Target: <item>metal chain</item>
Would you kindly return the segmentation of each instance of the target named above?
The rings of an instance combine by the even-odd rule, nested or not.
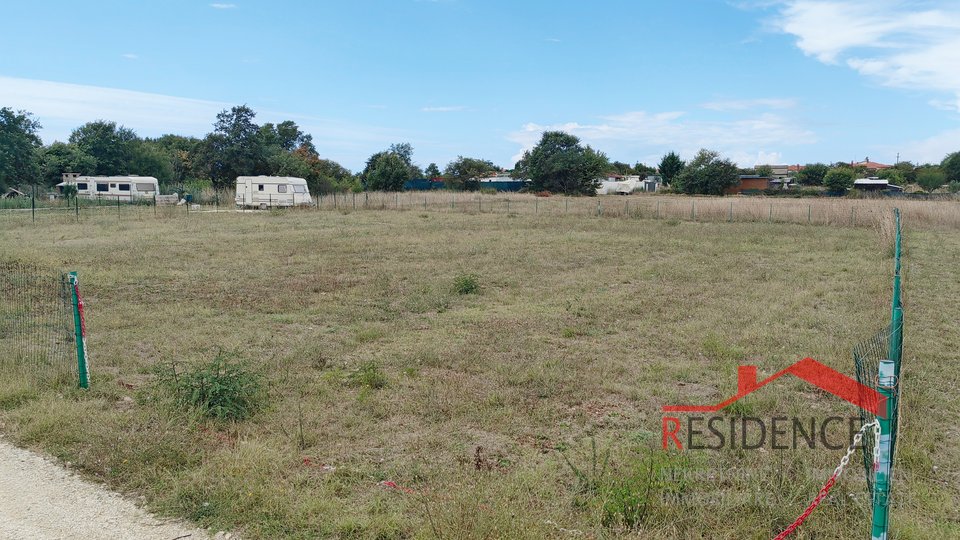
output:
[[[776,540],[782,540],[786,538],[802,524],[824,499],[849,463],[851,456],[856,452],[856,448],[862,440],[867,428],[872,427],[875,438],[875,442],[873,451],[874,463],[874,469],[879,465],[879,454],[880,450],[879,441],[880,426],[879,421],[875,419],[872,422],[862,425],[859,431],[855,434],[854,438],[845,455],[842,459],[832,475],[820,490],[815,498],[800,516],[789,526],[773,539]]]

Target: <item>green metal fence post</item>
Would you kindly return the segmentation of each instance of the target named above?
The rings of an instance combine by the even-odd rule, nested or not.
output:
[[[79,387],[85,389],[89,388],[89,375],[83,318],[81,312],[81,306],[78,291],[78,277],[77,272],[69,272],[69,282],[71,286],[71,292],[73,309],[78,368],[78,383]]]
[[[878,390],[885,399],[884,405],[886,412],[885,417],[877,417],[880,424],[880,446],[879,461],[876,467],[872,500],[873,505],[872,528],[872,540],[887,540],[889,523],[889,493],[891,481],[893,450],[892,439],[892,424],[896,414],[896,379],[894,373],[894,361],[881,359],[878,372]]]
[[[36,186],[34,183],[31,199],[31,209],[32,221],[35,222],[35,212],[36,206],[35,202],[36,198]]]
[[[74,196],[75,202],[75,206],[76,220],[79,224],[79,200],[78,196]]]
[[[892,485],[892,473],[897,433],[897,423],[899,391],[899,383],[903,337],[903,315],[901,293],[901,270],[902,240],[901,217],[899,209],[894,209],[895,225],[894,264],[894,283],[891,307],[891,323],[888,354],[888,358],[879,362],[877,389],[886,399],[886,418],[878,418],[881,427],[879,460],[875,473],[873,499],[872,540],[887,540],[889,527],[889,496]]]

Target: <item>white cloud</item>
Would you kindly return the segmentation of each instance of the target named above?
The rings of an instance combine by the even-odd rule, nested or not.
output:
[[[947,154],[958,151],[960,139],[960,129],[951,129],[921,140],[910,141],[896,147],[886,147],[881,149],[889,154],[899,153],[899,160],[904,161],[909,161],[915,164],[934,163],[940,163]]]
[[[236,4],[228,3],[213,3],[209,6],[216,9],[233,9],[237,7]]]
[[[791,109],[796,107],[797,103],[795,99],[781,98],[762,98],[758,99],[733,100],[706,102],[700,106],[706,109],[720,111],[743,110],[764,108],[773,109]]]
[[[453,112],[462,111],[467,108],[463,106],[428,106],[421,108],[421,112]]]
[[[903,0],[786,0],[781,3],[779,15],[772,23],[776,29],[797,37],[797,46],[806,54],[828,64],[843,64],[887,86],[943,92],[951,95],[951,109],[960,110],[960,42],[960,3],[953,0],[932,0],[920,3]]]
[[[213,129],[213,124],[219,112],[236,104],[111,88],[0,76],[0,103],[15,109],[22,109],[33,113],[43,126],[39,133],[46,143],[56,140],[66,141],[73,129],[87,122],[102,119],[113,121],[132,129],[141,136],[153,137],[168,133],[172,133],[202,137]],[[254,104],[250,105],[257,113],[257,122],[278,122],[289,119],[296,121],[305,132],[312,134],[318,150],[326,157],[337,160],[346,166],[354,166],[363,162],[374,149],[378,149],[398,140],[410,140],[409,133],[378,127],[307,115],[260,109]]]
[[[122,55],[122,57],[131,60],[135,60],[139,58],[138,55],[131,53],[126,53]]]
[[[152,136],[169,133],[202,134],[209,131],[217,113],[230,105],[224,103],[110,88],[37,80],[0,77],[0,101],[16,108],[33,112],[43,125],[42,136],[46,141],[65,140],[74,128],[84,123],[99,119],[108,119],[132,128],[142,135]]]
[[[817,139],[812,132],[779,115],[766,113],[748,117],[714,121],[693,120],[684,112],[649,113],[645,111],[636,111],[601,118],[600,123],[586,124],[575,122],[547,125],[528,123],[521,129],[510,134],[507,139],[522,146],[520,150],[513,158],[515,163],[522,155],[523,151],[533,148],[544,131],[559,130],[575,135],[598,149],[629,154],[650,162],[657,160],[665,151],[676,150],[686,157],[692,157],[699,148],[711,148],[719,151],[742,166],[752,166],[781,156],[780,151],[764,149],[815,143]]]

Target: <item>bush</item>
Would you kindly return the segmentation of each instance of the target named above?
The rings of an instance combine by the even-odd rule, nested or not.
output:
[[[823,181],[824,186],[830,191],[842,193],[849,189],[853,186],[855,174],[853,170],[847,167],[832,168],[825,174]]]
[[[373,389],[380,389],[387,386],[388,380],[386,376],[380,369],[377,363],[373,361],[369,361],[362,364],[356,369],[350,372],[346,377],[345,382],[348,386],[357,387],[365,387]]]
[[[176,365],[172,365],[159,373],[159,385],[171,393],[178,406],[195,410],[207,417],[222,420],[244,420],[253,414],[258,407],[261,395],[261,376],[245,366],[231,355],[220,352],[214,360],[204,364],[193,366],[181,373],[177,372]]]
[[[456,277],[454,281],[454,292],[461,295],[472,294],[479,292],[479,284],[478,277],[472,274],[461,274]]]

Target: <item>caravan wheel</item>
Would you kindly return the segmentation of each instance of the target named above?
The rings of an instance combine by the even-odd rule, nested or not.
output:
[[[266,203],[260,203],[259,208],[262,210],[267,210],[268,206]]]

